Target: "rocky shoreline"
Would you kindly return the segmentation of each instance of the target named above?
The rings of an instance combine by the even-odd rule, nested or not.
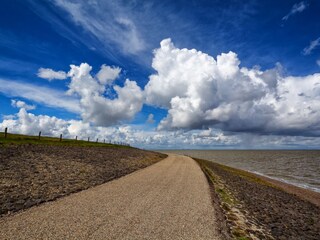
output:
[[[163,159],[167,155],[133,148],[95,147],[73,146],[65,146],[26,144],[11,144],[4,146],[0,146],[0,216],[26,209],[38,204],[56,199],[120,177],[130,173],[134,171],[148,166]]]
[[[226,224],[229,228],[229,231],[232,238],[240,239],[320,239],[320,209],[319,205],[320,201],[320,194],[293,186],[271,179],[247,172],[222,165],[205,160],[195,159],[199,164],[213,184],[215,195],[219,199],[221,207],[226,215]],[[239,219],[232,211],[240,213],[244,227],[239,226]],[[237,231],[232,230],[237,229]]]

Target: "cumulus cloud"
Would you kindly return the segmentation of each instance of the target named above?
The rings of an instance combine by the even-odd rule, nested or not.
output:
[[[99,126],[110,126],[127,120],[131,120],[141,109],[143,104],[143,93],[141,89],[135,81],[126,80],[123,87],[117,86],[119,85],[109,86],[108,80],[113,79],[118,76],[120,69],[116,68],[111,68],[103,65],[96,79],[91,74],[92,67],[86,63],[83,63],[79,66],[71,65],[71,69],[68,74],[71,79],[69,86],[68,94],[80,97],[81,116],[83,120]],[[110,96],[105,96],[109,87],[115,92],[117,97],[111,99]],[[105,75],[107,71],[109,75]]]
[[[100,83],[105,85],[108,84],[112,84],[115,79],[118,78],[121,71],[121,68],[117,67],[111,67],[104,64],[101,67],[100,71],[98,72],[96,76]]]
[[[309,5],[304,1],[302,1],[302,2],[294,4],[291,9],[289,13],[282,18],[283,21],[287,21],[290,17],[298,13],[300,13],[304,11]]]
[[[143,91],[135,81],[126,79],[123,85],[116,85],[114,81],[121,73],[121,68],[102,65],[97,74],[92,74],[92,68],[89,64],[71,65],[68,74],[68,92],[61,92],[42,87],[0,79],[0,91],[12,96],[18,96],[38,102],[63,107],[81,115],[81,120],[65,120],[43,115],[35,115],[28,112],[33,107],[21,101],[13,100],[12,105],[21,109],[16,115],[3,118],[0,128],[7,127],[23,134],[37,134],[38,130],[48,135],[59,136],[60,132],[66,137],[95,138],[126,142],[136,146],[167,147],[227,146],[248,146],[255,142],[263,146],[294,141],[320,142],[315,140],[320,134],[320,73],[300,77],[285,76],[279,63],[273,69],[262,70],[258,67],[249,68],[241,66],[241,62],[236,53],[230,51],[214,57],[195,49],[180,49],[174,46],[170,38],[160,42],[160,48],[155,50],[152,65],[155,71],[150,78]],[[125,124],[141,111],[143,103],[168,110],[166,117],[161,120],[156,130],[144,131]],[[154,114],[149,114],[147,123],[154,123]]]
[[[44,115],[39,115],[37,116],[33,114],[27,112],[26,108],[21,108],[14,118],[12,117],[8,119],[3,120],[0,124],[0,128],[8,127],[9,132],[16,133],[35,135],[41,130],[43,134],[51,136],[59,136],[61,133],[64,134],[66,133],[66,125],[67,121],[53,117],[48,116]]]
[[[27,110],[33,110],[37,107],[34,105],[29,105],[24,102],[25,101],[16,100],[12,99],[14,100],[11,100],[11,106],[18,108],[23,108]]]
[[[50,107],[54,107],[63,108],[71,112],[77,113],[81,115],[83,121],[95,124],[97,126],[108,126],[117,124],[132,120],[136,114],[141,110],[144,100],[143,92],[136,82],[126,79],[122,87],[114,84],[114,80],[118,77],[121,71],[120,67],[111,67],[106,65],[102,65],[100,71],[95,75],[91,74],[92,68],[88,63],[83,63],[78,66],[74,65],[70,65],[70,70],[65,76],[70,79],[67,92],[55,90],[45,87],[37,86],[27,83],[21,83],[14,81],[0,79],[0,91],[10,96],[21,97],[43,104]],[[16,107],[21,107],[31,111],[31,107],[22,102],[13,100],[12,105]]]
[[[133,127],[129,125],[125,125],[113,127],[99,127],[91,125],[90,123],[79,120],[65,120],[45,115],[36,115],[28,112],[22,107],[17,114],[9,118],[5,118],[0,124],[0,129],[7,127],[10,133],[19,133],[31,135],[37,135],[41,131],[43,135],[58,137],[62,134],[64,138],[75,138],[76,135],[80,139],[85,140],[89,137],[93,140],[98,139],[101,141],[105,140],[107,142],[125,142],[137,147],[162,148],[175,148],[182,145],[192,147],[215,145],[220,146],[239,143],[239,139],[234,136],[226,136],[220,131],[211,129],[203,131],[196,130],[185,132],[187,131],[165,132],[145,131]]]
[[[188,149],[207,148],[211,149],[218,148],[267,148],[273,147],[277,148],[303,147],[317,148],[320,144],[320,140],[318,137],[290,136],[284,136],[264,135],[248,133],[228,134],[227,135],[220,130],[210,128],[206,130],[197,130],[185,131],[181,130],[171,131],[144,131],[129,125],[125,125],[114,127],[100,127],[92,126],[90,123],[79,120],[65,120],[45,115],[36,115],[29,113],[22,107],[17,114],[6,118],[0,123],[0,129],[7,127],[9,132],[14,133],[19,133],[31,135],[36,135],[41,131],[43,135],[57,137],[62,133],[64,138],[70,138],[74,139],[76,135],[79,140],[87,140],[88,137],[94,141],[98,138],[101,143],[104,139],[107,142],[124,142],[136,147],[156,149],[169,149],[167,148],[178,149],[184,148]]]
[[[38,77],[49,80],[49,81],[56,80],[63,80],[67,78],[67,73],[66,73],[63,71],[55,71],[49,68],[39,68],[37,75]]]
[[[111,67],[106,65],[102,65],[100,70],[95,76],[91,74],[92,67],[85,62],[78,66],[70,65],[70,70],[65,76],[70,79],[67,92],[55,90],[45,87],[37,86],[27,83],[22,83],[15,81],[0,79],[0,92],[4,93],[9,96],[20,97],[31,100],[50,107],[59,108],[63,108],[67,110],[81,115],[83,121],[95,124],[97,126],[108,126],[117,124],[132,120],[136,114],[141,110],[144,99],[143,92],[136,82],[126,79],[123,87],[113,84],[114,80],[118,77],[121,71],[120,67]],[[22,102],[16,102],[14,99],[12,104],[16,107],[24,107],[27,111],[32,109]]]
[[[160,48],[156,50],[152,65],[157,73],[150,76],[150,80],[145,87],[146,100],[147,104],[168,109],[168,115],[159,123],[158,130],[191,129],[200,129],[212,127],[233,132],[252,132],[282,134],[297,134],[320,135],[320,108],[319,101],[320,73],[303,77],[282,76],[281,67],[277,66],[273,69],[262,71],[257,68],[251,68],[240,67],[240,61],[234,52],[222,53],[215,59],[207,54],[196,50],[179,49],[174,46],[170,39],[166,39],[161,42]]]
[[[320,44],[320,37],[310,42],[309,46],[308,46],[303,49],[303,54],[306,55],[310,55],[314,49],[315,50]]]

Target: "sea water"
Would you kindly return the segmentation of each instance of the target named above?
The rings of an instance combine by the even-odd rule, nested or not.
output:
[[[232,167],[245,170],[262,175],[285,182],[308,189],[318,192],[320,192],[320,151],[309,150],[305,151],[299,150],[172,150],[164,152],[170,152],[208,160],[223,164]]]

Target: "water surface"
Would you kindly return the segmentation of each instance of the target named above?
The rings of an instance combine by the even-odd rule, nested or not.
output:
[[[313,151],[293,150],[171,150],[166,152],[176,153],[209,160],[240,169],[245,170],[263,175],[289,183],[318,192],[320,192],[320,151],[312,150]]]

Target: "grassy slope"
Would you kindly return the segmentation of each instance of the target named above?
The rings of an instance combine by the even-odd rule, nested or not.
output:
[[[13,134],[9,134],[5,140],[3,132],[0,136],[0,216],[12,212],[16,212],[44,202],[54,200],[60,197],[92,187],[120,177],[155,163],[166,157],[164,154],[147,151],[127,146],[83,141],[67,140],[60,141],[60,138],[41,137],[40,141],[38,137]]]
[[[0,144],[4,145],[13,144],[38,144],[68,146],[77,146],[90,147],[94,146],[103,147],[114,147],[129,148],[129,146],[119,145],[115,144],[105,143],[90,141],[90,142],[82,140],[62,139],[61,143],[59,138],[41,136],[40,141],[38,137],[39,136],[32,136],[17,134],[7,134],[7,138],[4,138],[4,133],[0,131]]]

